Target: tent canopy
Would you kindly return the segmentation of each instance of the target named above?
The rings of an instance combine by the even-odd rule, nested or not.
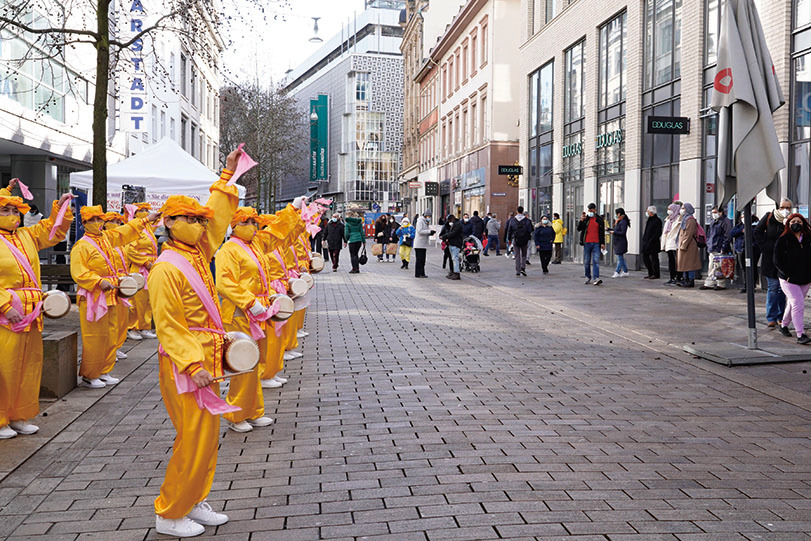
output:
[[[203,202],[207,200],[210,186],[217,180],[218,176],[186,152],[172,139],[166,137],[149,146],[142,152],[124,160],[108,166],[108,192],[113,193],[121,192],[123,185],[143,186],[148,194],[175,194],[195,196]],[[93,171],[89,170],[70,174],[70,186],[92,191]],[[241,200],[245,198],[245,187],[238,186]]]

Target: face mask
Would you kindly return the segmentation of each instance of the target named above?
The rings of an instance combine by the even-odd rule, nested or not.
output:
[[[467,223],[469,220],[469,218],[464,218],[464,222]]]
[[[339,220],[335,217],[332,217],[331,220],[332,222],[336,222]]]
[[[587,214],[588,217],[594,217],[594,213],[593,211],[589,211]]]
[[[149,214],[147,211],[143,210],[139,211],[137,211],[134,216],[137,218],[144,218],[148,216]]]
[[[16,230],[19,226],[20,220],[19,216],[13,215],[9,215],[5,216],[0,216],[0,229],[8,231],[12,231]]]
[[[185,221],[178,219],[170,229],[173,238],[182,243],[192,246],[198,244],[206,228],[201,224],[191,224]]]
[[[673,214],[673,211],[669,209],[667,211],[667,215],[670,216]]]
[[[720,215],[717,213],[711,213],[713,221],[718,219]]]
[[[84,224],[85,231],[93,235],[99,235],[101,231],[103,224],[102,222],[93,222]]]
[[[238,225],[233,228],[233,235],[239,239],[245,242],[249,242],[253,240],[254,236],[256,235],[257,229],[255,225]]]
[[[543,218],[542,223],[545,225],[549,223],[548,219],[544,219]]]
[[[104,224],[104,230],[110,230],[115,228],[119,226],[116,223],[112,222],[107,222],[105,223]]]
[[[790,209],[780,209],[780,212],[784,218],[789,216],[790,212],[791,213]]]
[[[790,228],[793,232],[797,233],[801,231],[802,231],[803,225],[799,223],[792,223],[791,225],[790,223]]]
[[[680,209],[679,213],[682,217],[685,213],[685,209]]]

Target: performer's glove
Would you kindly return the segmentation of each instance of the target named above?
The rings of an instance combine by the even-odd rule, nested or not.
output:
[[[249,309],[250,313],[254,316],[258,316],[262,314],[267,310],[259,301],[255,301],[255,302],[251,308]]]

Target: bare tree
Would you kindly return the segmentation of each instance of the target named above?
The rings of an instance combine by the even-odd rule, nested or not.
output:
[[[308,124],[306,112],[300,109],[294,98],[284,93],[281,86],[272,84],[270,88],[263,88],[257,83],[239,83],[222,89],[220,95],[220,132],[221,163],[225,161],[226,149],[234,148],[238,144],[244,142],[248,153],[259,164],[241,179],[247,190],[247,202],[252,203],[263,212],[272,212],[275,207],[277,190],[282,179],[306,174],[301,158],[302,142],[308,140]]]

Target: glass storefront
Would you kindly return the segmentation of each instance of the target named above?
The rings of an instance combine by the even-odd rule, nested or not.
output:
[[[793,0],[792,68],[791,73],[792,80],[791,97],[792,101],[788,182],[788,196],[802,213],[808,218],[809,194],[811,187],[811,0]]]
[[[530,109],[530,123],[529,154],[528,158],[529,170],[530,203],[527,209],[534,221],[539,220],[541,216],[552,212],[551,205],[551,189],[553,178],[553,121],[554,61],[546,64],[530,76],[529,85]]]

